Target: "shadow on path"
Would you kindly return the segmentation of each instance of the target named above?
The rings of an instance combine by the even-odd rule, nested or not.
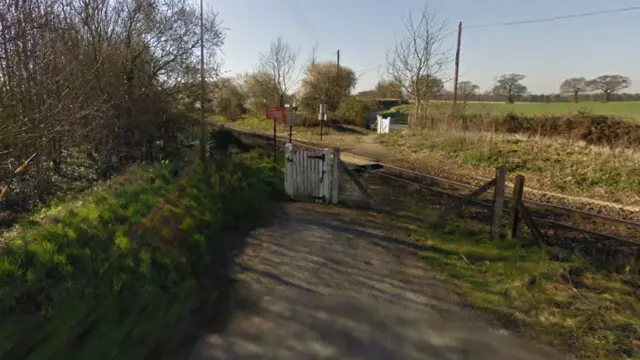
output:
[[[225,332],[203,336],[190,357],[194,360],[217,359],[417,359],[432,360],[477,359],[548,360],[561,359],[554,354],[491,327],[483,318],[461,306],[445,281],[427,270],[417,253],[427,249],[396,234],[384,233],[384,224],[376,224],[368,214],[351,210],[307,204],[290,204],[272,225],[253,232],[248,239],[248,245],[239,260],[238,279],[249,290],[256,306],[239,312]]]

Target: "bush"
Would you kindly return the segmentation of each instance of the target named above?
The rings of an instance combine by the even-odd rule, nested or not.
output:
[[[365,104],[353,96],[343,98],[340,104],[336,114],[339,120],[340,120],[344,123],[361,127],[366,127],[365,114],[367,109]]]
[[[228,252],[231,244],[217,237],[221,230],[237,227],[263,210],[279,192],[280,169],[276,165],[265,163],[255,154],[235,166],[234,173],[217,172],[207,175],[198,166],[182,170],[170,165],[134,168],[84,196],[78,201],[32,216],[2,249],[0,261],[0,320],[4,326],[0,331],[0,359],[75,359],[93,358],[140,359],[166,353],[179,342],[189,327],[188,315],[208,300],[208,294],[218,293],[220,298],[230,287]]]

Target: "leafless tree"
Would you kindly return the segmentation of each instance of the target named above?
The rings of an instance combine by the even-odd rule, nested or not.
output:
[[[29,171],[14,182],[14,188],[0,204],[0,214],[6,207],[27,209],[50,193],[64,190],[67,179],[83,177],[84,181],[93,181],[108,174],[114,158],[119,158],[120,165],[129,162],[153,158],[153,144],[166,134],[167,118],[175,115],[180,96],[198,69],[199,10],[189,0],[29,0],[0,0],[0,129],[0,188],[11,167],[36,153]],[[218,64],[217,51],[224,39],[224,32],[214,12],[205,15],[205,46],[209,51],[209,71],[215,73]],[[94,177],[87,177],[87,166],[94,170]],[[90,164],[80,161],[88,156]]]
[[[479,86],[475,84],[470,81],[463,81],[458,84],[458,90],[462,97],[464,103],[468,100],[469,96],[473,95],[479,90]]]
[[[292,89],[297,79],[296,78],[298,71],[296,64],[299,51],[280,37],[278,37],[275,41],[271,43],[269,51],[261,55],[258,68],[260,73],[268,74],[275,86],[276,91],[280,108],[284,106],[284,101],[286,96]]]
[[[494,86],[492,91],[496,95],[504,97],[508,103],[514,103],[517,98],[523,95],[527,92],[527,87],[520,82],[525,79],[526,76],[521,74],[510,73],[508,74],[504,74],[497,78]]]
[[[412,127],[420,125],[422,121],[422,101],[429,98],[431,94],[426,93],[432,87],[423,85],[424,79],[437,79],[450,60],[444,48],[444,39],[447,23],[439,20],[435,13],[431,12],[427,5],[416,17],[411,11],[404,20],[405,35],[397,41],[395,45],[387,54],[387,72],[392,80],[402,85],[403,89],[409,97],[415,99],[413,115],[410,119],[409,123]]]
[[[580,92],[590,91],[590,85],[586,78],[582,77],[576,77],[574,78],[570,78],[563,81],[560,86],[560,94],[569,94],[573,95],[575,103],[578,103],[579,97]]]
[[[588,82],[588,83],[593,89],[602,91],[604,93],[605,97],[604,101],[607,102],[610,100],[611,94],[631,86],[631,80],[627,77],[619,75],[602,75]]]

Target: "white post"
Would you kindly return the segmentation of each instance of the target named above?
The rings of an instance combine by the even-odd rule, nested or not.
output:
[[[331,152],[328,148],[324,148],[323,153],[324,157],[322,173],[323,173],[322,180],[322,195],[328,204],[331,200],[331,189],[330,187],[332,179],[331,170]]]
[[[292,145],[293,144],[289,143],[285,145],[285,155],[284,159],[285,163],[285,192],[288,196],[293,197],[294,193],[294,178],[293,165],[294,167],[293,158],[293,154]]]

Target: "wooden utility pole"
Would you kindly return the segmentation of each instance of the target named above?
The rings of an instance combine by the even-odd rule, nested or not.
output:
[[[200,99],[200,160],[207,169],[207,136],[206,138],[207,128],[204,115],[205,99],[205,88],[204,65],[204,35],[203,6],[203,0],[200,0],[200,81],[200,92],[201,90]]]
[[[461,40],[462,26],[462,22],[459,22],[458,26],[457,41],[455,61],[454,85],[453,102],[454,107],[456,106],[457,100],[458,88],[459,68],[460,56]]]

